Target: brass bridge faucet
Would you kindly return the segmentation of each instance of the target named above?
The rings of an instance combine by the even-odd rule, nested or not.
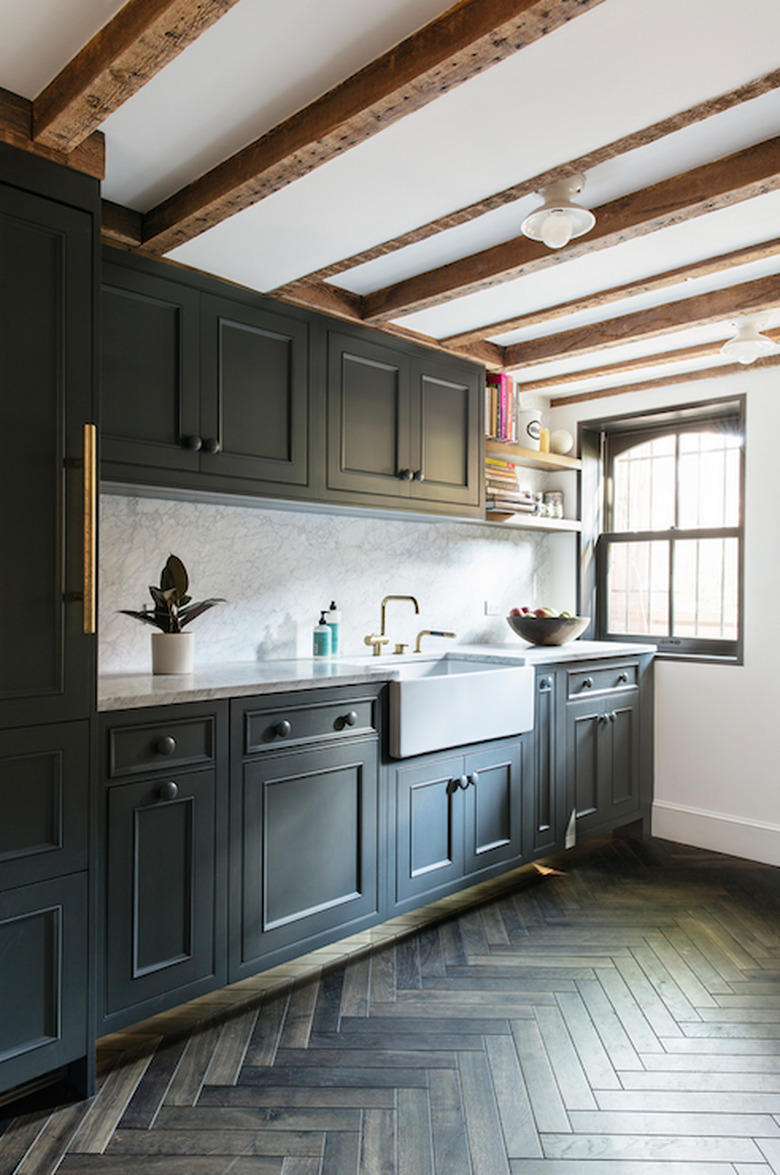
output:
[[[364,637],[364,644],[373,647],[373,656],[381,655],[383,645],[389,643],[389,638],[386,634],[386,606],[390,600],[412,602],[416,615],[420,612],[419,605],[415,597],[410,595],[388,595],[381,601],[381,626],[379,634],[371,634]],[[406,646],[396,645],[396,652],[404,650]]]

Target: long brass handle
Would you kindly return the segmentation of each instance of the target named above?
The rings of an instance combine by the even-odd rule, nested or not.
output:
[[[96,630],[96,552],[97,530],[97,430],[95,424],[84,424],[83,429],[83,630],[85,634],[94,634]]]

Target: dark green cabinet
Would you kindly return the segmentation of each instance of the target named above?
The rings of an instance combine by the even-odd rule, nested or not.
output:
[[[182,277],[175,279],[162,263],[142,262],[107,251],[104,257],[102,293],[102,325],[103,475],[110,480],[207,491],[286,493],[308,485],[308,324],[303,314],[285,313],[283,305],[250,294],[244,299],[208,292],[223,288],[212,280],[207,291]]]
[[[521,864],[525,844],[528,800],[530,792],[530,743],[528,735],[518,739],[496,741],[463,753],[417,757],[402,765],[395,764],[391,773],[391,795],[395,852],[395,885],[393,898],[395,909],[411,908],[479,878]]]
[[[379,782],[376,716],[378,693],[337,688],[328,692],[327,700],[320,691],[233,703],[231,807],[230,980],[235,981],[282,960],[380,920],[379,859]]]
[[[481,378],[475,366],[447,356],[422,355],[421,350],[376,342],[362,334],[328,331],[327,428],[327,489],[337,496],[346,491],[369,503],[386,504],[383,499],[398,499],[408,507],[438,509],[456,513],[477,512],[480,506]]]
[[[104,715],[101,724],[104,781],[101,805],[101,893],[104,931],[101,967],[100,1031],[112,1030],[214,989],[226,982],[225,950],[227,829],[226,824],[226,708],[213,709],[189,705]]]
[[[82,1092],[91,1092],[93,1074],[90,1025],[88,863],[89,720],[94,707],[95,636],[92,630],[89,583],[96,553],[84,524],[85,486],[85,425],[93,426],[95,249],[99,194],[97,182],[0,143],[0,346],[3,382],[0,422],[8,442],[0,476],[0,531],[3,541],[4,573],[0,587],[0,1007],[0,1090],[9,1089],[63,1067]]]
[[[578,839],[610,830],[635,820],[646,820],[649,812],[652,771],[652,699],[649,679],[651,662],[649,657],[608,662],[583,663],[558,671],[565,698],[562,706],[563,744],[567,796],[576,813],[576,835]]]

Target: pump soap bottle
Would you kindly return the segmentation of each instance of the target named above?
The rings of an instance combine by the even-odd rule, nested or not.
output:
[[[339,653],[340,649],[340,631],[341,613],[337,606],[336,602],[332,601],[329,609],[325,614],[326,622],[330,629],[331,635],[331,655],[335,655]]]
[[[313,631],[313,657],[326,657],[330,655],[331,651],[331,631],[325,619],[325,611],[323,610],[320,615],[320,619]]]

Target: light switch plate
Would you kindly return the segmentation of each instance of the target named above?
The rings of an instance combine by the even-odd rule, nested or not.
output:
[[[484,614],[487,616],[500,616],[500,605],[498,601],[492,600],[485,600],[484,605]]]

